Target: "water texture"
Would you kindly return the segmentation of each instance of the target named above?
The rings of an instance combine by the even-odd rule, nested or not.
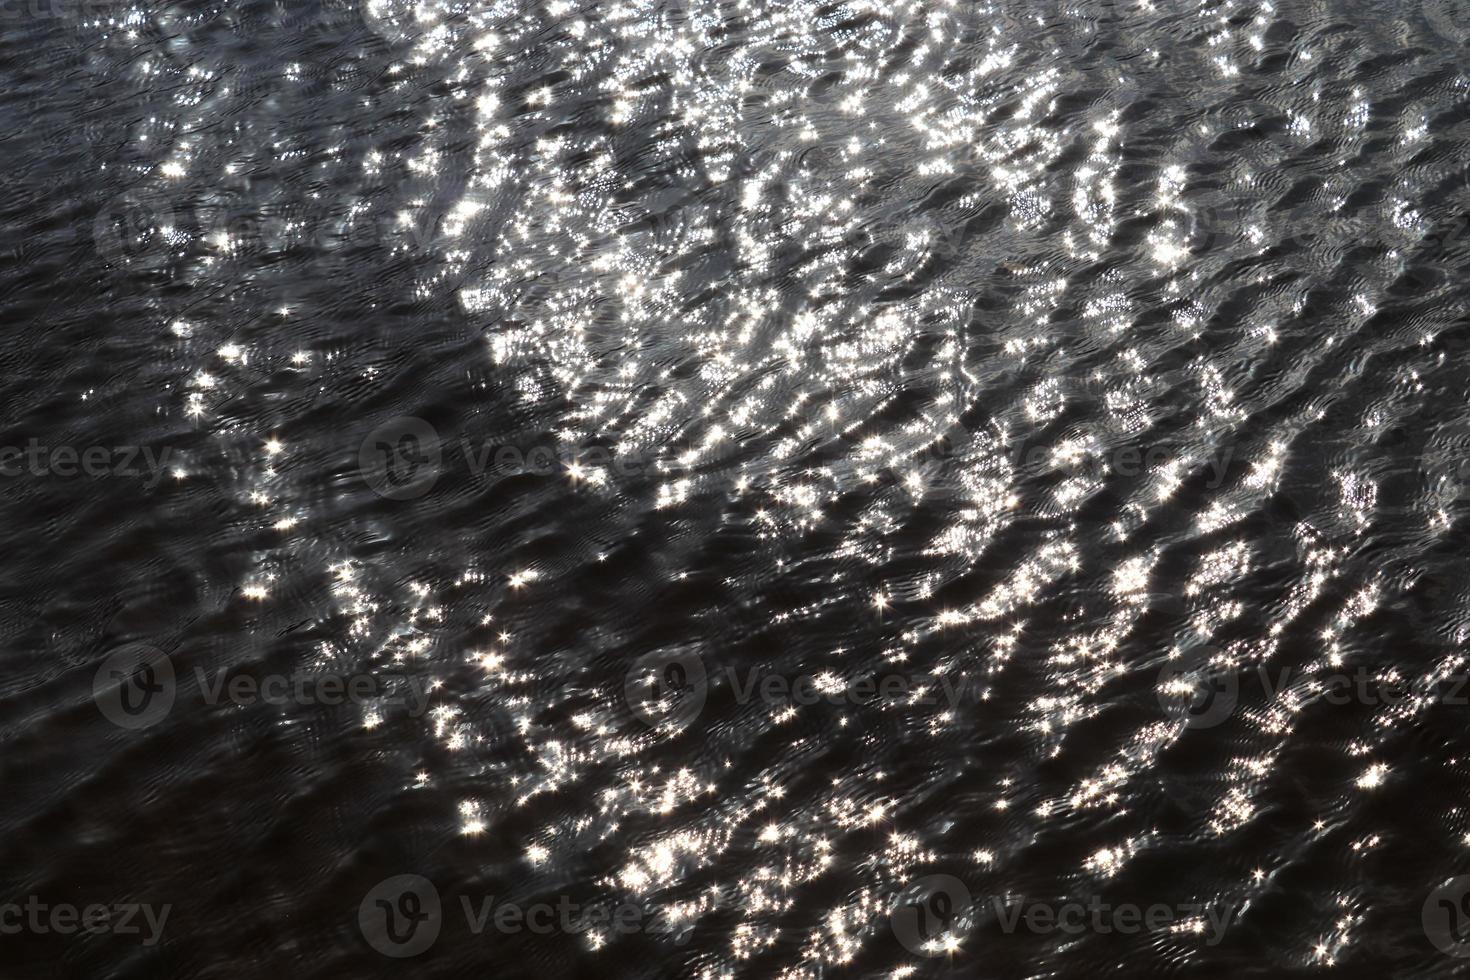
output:
[[[1470,6],[1456,0],[735,2],[14,0],[0,7],[0,234],[5,561],[0,599],[0,975],[23,977],[1232,977],[1457,975],[1470,955],[1470,579],[1465,576],[1470,460]],[[25,913],[26,902],[109,909],[92,930]]]

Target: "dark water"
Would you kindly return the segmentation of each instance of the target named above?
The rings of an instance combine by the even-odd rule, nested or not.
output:
[[[0,9],[3,125],[4,499],[0,693],[0,977],[1455,976],[1470,947],[1470,685],[1465,685],[1469,487],[1470,8],[1458,1],[901,3],[243,2],[226,4],[19,0]],[[98,905],[90,931],[49,915]]]

